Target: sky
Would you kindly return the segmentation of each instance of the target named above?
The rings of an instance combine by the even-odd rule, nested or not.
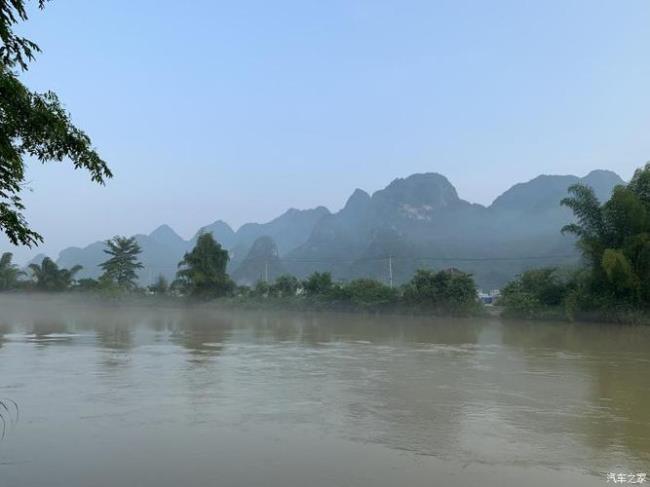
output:
[[[55,90],[77,125],[85,130],[116,176],[103,187],[90,182],[87,174],[60,163],[28,164],[27,220],[46,240],[38,249],[13,248],[0,237],[0,248],[13,251],[19,262],[41,252],[55,257],[65,246],[81,246],[119,234],[148,233],[165,222],[187,239],[203,226],[221,218],[235,228],[248,221],[266,222],[290,208],[308,208],[323,205],[336,212],[357,186],[372,193],[399,176],[435,171],[447,176],[464,200],[487,204],[513,184],[544,174],[585,174],[596,168],[613,169],[626,179],[650,157],[650,3],[646,0],[600,1],[328,0],[227,1],[205,0],[53,0],[43,12],[32,7],[29,21],[16,29],[37,42],[44,51],[21,78],[32,90]]]

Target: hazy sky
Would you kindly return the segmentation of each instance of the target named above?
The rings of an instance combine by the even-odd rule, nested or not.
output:
[[[22,79],[35,90],[56,90],[78,125],[85,129],[116,175],[105,188],[92,184],[85,173],[72,170],[70,165],[29,165],[30,193],[25,197],[29,222],[46,237],[46,245],[31,251],[13,249],[19,260],[42,251],[55,256],[63,246],[82,245],[117,234],[148,233],[164,221],[187,238],[201,226],[221,218],[235,227],[247,221],[266,221],[290,207],[305,208],[322,205],[337,211],[356,187],[375,192],[395,178],[432,170],[446,175],[465,199],[486,204],[514,183],[545,173],[584,175],[593,168],[610,168],[626,178],[650,157],[650,3],[646,0],[600,1],[545,1],[323,0],[269,1],[53,0],[42,13],[36,10],[20,30],[38,42],[44,51]]]

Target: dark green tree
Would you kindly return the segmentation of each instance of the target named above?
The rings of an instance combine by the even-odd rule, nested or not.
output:
[[[521,274],[516,280],[504,287],[502,294],[504,297],[513,292],[525,292],[535,297],[543,306],[557,306],[561,304],[567,290],[565,281],[561,278],[557,269],[552,267],[533,269],[528,270]]]
[[[275,281],[270,287],[270,293],[277,297],[283,297],[292,296],[296,295],[298,288],[300,284],[297,278],[291,275],[286,274],[278,277]]]
[[[83,278],[77,280],[75,287],[74,285],[74,290],[85,292],[90,291],[96,291],[100,289],[100,284],[98,280],[91,278]]]
[[[549,268],[531,269],[526,271],[510,282],[503,288],[499,300],[499,304],[504,307],[504,315],[510,317],[537,318],[549,315],[549,311],[555,310],[558,317],[563,316],[562,306],[572,286],[568,279],[562,277],[557,268],[547,267]]]
[[[4,252],[0,258],[0,291],[14,289],[17,285],[18,281],[18,277],[24,273],[12,262],[13,254],[9,252]]]
[[[186,253],[180,263],[175,287],[179,287],[183,292],[193,297],[208,298],[224,296],[234,290],[234,284],[226,272],[226,268],[229,258],[229,254],[213,237],[211,233],[202,233],[198,238],[195,246],[190,252]]]
[[[396,304],[398,297],[397,290],[390,287],[374,279],[361,278],[350,281],[344,288],[344,292],[349,298],[355,306],[362,308],[378,308]]]
[[[314,272],[303,282],[302,286],[306,294],[313,296],[326,294],[333,289],[332,275],[328,272]]]
[[[32,276],[35,283],[35,288],[42,291],[63,291],[68,289],[74,283],[74,277],[83,267],[79,265],[76,265],[69,269],[59,268],[57,264],[48,257],[45,257],[40,265],[33,263],[28,266],[32,272]]]
[[[404,297],[406,301],[416,305],[434,309],[444,312],[459,313],[471,312],[477,305],[477,290],[471,275],[452,269],[435,272],[421,269],[417,271],[413,278],[406,285],[404,291]]]
[[[120,236],[115,236],[114,238],[107,241],[106,246],[105,253],[112,256],[106,261],[99,265],[105,271],[100,278],[100,282],[112,282],[122,289],[131,290],[137,287],[136,283],[137,279],[137,270],[144,267],[138,260],[141,249],[134,237],[129,238]]]
[[[591,187],[581,184],[571,185],[568,190],[571,195],[561,200],[561,205],[566,206],[572,210],[576,218],[576,222],[565,226],[561,229],[563,233],[574,233],[578,238],[578,244],[586,259],[590,261],[592,265],[597,265],[601,257],[604,250],[603,246],[606,230],[605,224],[600,203]]]
[[[267,282],[263,280],[258,280],[254,285],[250,291],[251,296],[258,297],[266,298],[271,294],[270,289],[271,291],[271,286]]]
[[[37,44],[14,33],[13,28],[20,21],[28,20],[24,0],[0,0],[0,223],[0,229],[12,243],[30,246],[43,241],[42,236],[30,228],[22,213],[25,208],[20,194],[25,187],[25,157],[35,158],[41,162],[71,160],[74,168],[88,170],[93,181],[102,184],[113,175],[107,165],[92,147],[91,140],[84,132],[72,124],[70,117],[53,92],[37,93],[31,91],[18,80],[18,73],[27,69],[29,63],[40,50]],[[39,0],[38,4],[41,9],[45,6],[45,0]]]
[[[650,163],[643,168],[638,168],[628,186],[617,186],[613,191],[610,199],[602,205],[596,198],[592,189],[583,185],[575,185],[569,188],[570,196],[562,200],[562,204],[572,209],[577,221],[563,228],[562,232],[574,234],[577,238],[577,244],[582,252],[589,267],[590,273],[585,293],[603,306],[608,306],[614,303],[645,307],[650,305]]]

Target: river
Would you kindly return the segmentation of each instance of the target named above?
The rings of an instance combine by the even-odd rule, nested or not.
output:
[[[6,431],[0,443],[0,485],[39,487],[187,486],[299,487],[366,486],[371,487],[607,485],[607,473],[650,473],[650,327],[555,323],[503,322],[497,319],[467,319],[315,313],[231,312],[207,308],[111,306],[52,298],[0,297],[0,399],[4,399]]]

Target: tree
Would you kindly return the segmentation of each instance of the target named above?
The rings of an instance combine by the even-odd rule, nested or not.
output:
[[[115,283],[120,288],[131,290],[136,287],[137,274],[137,270],[144,267],[138,260],[138,256],[141,252],[141,249],[134,237],[129,238],[120,236],[115,236],[114,238],[107,241],[106,246],[105,253],[112,256],[106,261],[99,265],[104,271],[103,275],[100,277],[100,281]]]
[[[37,44],[14,33],[13,28],[17,22],[28,20],[24,0],[0,0],[0,110],[0,229],[13,244],[34,245],[43,241],[42,236],[30,228],[22,213],[25,208],[20,194],[25,186],[25,157],[33,157],[41,162],[71,160],[75,169],[85,169],[89,171],[92,180],[101,184],[113,176],[110,169],[93,148],[89,137],[72,123],[69,116],[53,92],[37,93],[31,91],[20,82],[17,72],[26,70],[29,63],[40,50]],[[41,9],[45,7],[45,0],[39,0],[38,4]]]
[[[504,315],[509,317],[536,318],[553,315],[549,313],[554,311],[559,318],[569,310],[562,311],[565,300],[570,290],[574,285],[568,281],[576,276],[572,276],[568,279],[561,277],[557,269],[552,267],[536,269],[531,269],[524,272],[515,279],[507,284],[502,290],[499,302],[504,308]]]
[[[303,287],[307,295],[323,295],[330,291],[333,287],[332,275],[328,272],[313,272],[303,283]]]
[[[211,233],[203,233],[198,237],[195,247],[183,257],[182,261],[178,264],[177,281],[176,285],[185,293],[195,297],[206,298],[224,296],[233,290],[234,284],[227,274],[226,269],[229,258],[227,250],[223,249],[219,243],[215,241]]]
[[[580,184],[575,184],[568,188],[569,196],[561,200],[560,205],[566,206],[572,210],[576,218],[576,222],[565,226],[561,229],[562,233],[572,233],[578,237],[578,244],[585,257],[594,264],[599,261],[603,251],[602,243],[605,232],[605,226],[600,203],[591,187]]]
[[[586,291],[592,300],[604,306],[609,306],[614,303],[625,303],[635,306],[650,306],[650,163],[643,168],[638,169],[627,186],[617,185],[608,201],[601,205],[596,198],[592,189],[583,185],[575,185],[569,188],[570,196],[562,200],[561,204],[572,209],[577,221],[562,228],[563,233],[573,233],[577,238],[577,244],[586,259],[590,273]]]
[[[397,290],[390,287],[385,284],[373,279],[361,278],[350,281],[344,288],[344,292],[355,305],[364,308],[378,307],[396,304],[398,296]]]
[[[556,306],[561,304],[563,298],[566,293],[566,284],[560,277],[557,269],[553,267],[548,267],[544,268],[526,270],[516,281],[519,285],[522,291],[532,294],[539,300],[542,305],[549,306]],[[508,293],[510,287],[506,286],[503,291],[504,296]]]
[[[264,280],[258,280],[255,284],[250,291],[251,296],[265,298],[269,297],[271,286]]]
[[[158,277],[155,283],[149,286],[148,287],[149,291],[157,295],[166,295],[169,290],[169,285],[167,280],[161,273]]]
[[[278,277],[275,281],[270,287],[270,293],[278,297],[294,296],[297,292],[299,286],[299,282],[296,277],[291,275],[286,274]]]
[[[16,287],[20,275],[25,274],[16,265],[12,263],[13,255],[12,253],[6,252],[0,258],[0,291],[12,289]]]
[[[92,291],[96,291],[100,289],[100,284],[98,280],[91,278],[81,278],[83,279],[78,279],[73,289],[84,292]]]
[[[32,273],[36,289],[44,291],[63,291],[69,288],[73,284],[74,276],[83,268],[78,264],[69,269],[59,268],[57,264],[48,257],[45,257],[40,265],[33,263],[28,266]]]
[[[409,283],[405,285],[404,296],[406,301],[416,305],[432,308],[440,311],[456,313],[464,313],[470,311],[477,306],[477,290],[471,275],[452,269],[437,272],[419,269]]]

